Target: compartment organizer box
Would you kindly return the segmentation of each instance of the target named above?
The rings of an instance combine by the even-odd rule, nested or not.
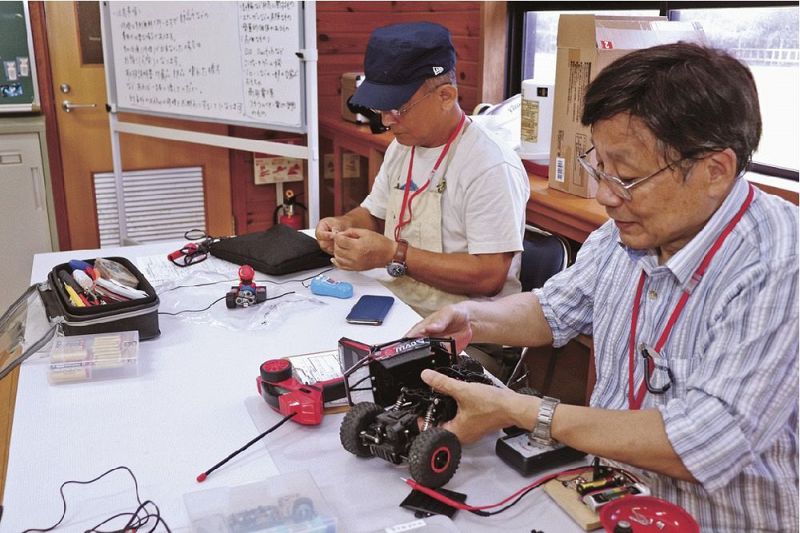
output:
[[[56,335],[70,336],[131,331],[138,331],[139,340],[147,340],[159,336],[158,314],[159,299],[153,287],[130,260],[120,257],[109,257],[129,270],[138,280],[138,289],[145,292],[147,296],[119,302],[83,307],[73,305],[59,278],[59,271],[71,271],[67,263],[57,265],[49,272],[46,280],[33,285],[0,316],[0,379],[45,345]],[[93,266],[95,260],[84,260]]]

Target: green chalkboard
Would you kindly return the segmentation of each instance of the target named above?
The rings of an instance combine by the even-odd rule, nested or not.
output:
[[[14,112],[39,110],[38,90],[36,83],[35,68],[27,7],[27,3],[20,1],[0,1],[0,112]]]

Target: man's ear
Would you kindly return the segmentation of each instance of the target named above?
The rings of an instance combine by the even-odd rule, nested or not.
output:
[[[456,87],[450,84],[446,84],[441,86],[437,89],[437,96],[442,104],[444,109],[449,109],[458,102],[458,91]]]
[[[705,164],[706,177],[708,181],[709,191],[712,195],[723,197],[727,194],[737,176],[737,157],[734,151],[727,147],[725,150],[712,152],[706,157]]]

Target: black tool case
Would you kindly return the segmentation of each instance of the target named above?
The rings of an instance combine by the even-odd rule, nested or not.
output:
[[[48,274],[46,281],[33,285],[7,310],[0,317],[0,379],[28,357],[46,345],[56,333],[66,336],[131,331],[138,331],[140,340],[152,339],[159,335],[158,314],[159,299],[153,287],[130,260],[120,257],[107,257],[126,267],[139,281],[137,288],[146,292],[147,297],[95,306],[81,307],[73,305],[58,276],[59,270],[70,271],[68,263],[58,264]],[[85,260],[88,264],[93,264],[95,260]]]

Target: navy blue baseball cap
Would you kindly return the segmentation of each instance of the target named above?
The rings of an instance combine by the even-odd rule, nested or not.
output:
[[[449,31],[441,25],[428,22],[415,22],[391,25],[376,29],[372,34],[367,46],[364,62],[365,79],[356,90],[351,101],[355,105],[381,110],[397,109],[407,102],[426,80],[454,69],[456,57]]]

